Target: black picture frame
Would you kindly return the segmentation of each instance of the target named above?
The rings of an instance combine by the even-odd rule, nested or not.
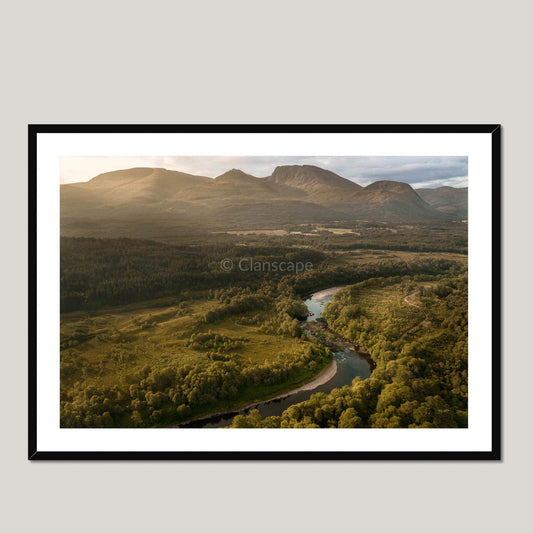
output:
[[[455,460],[502,460],[501,357],[501,124],[461,125],[442,124],[438,125],[193,125],[57,125],[28,125],[28,459],[33,460],[300,460],[424,460],[428,461]],[[37,139],[39,133],[424,133],[483,133],[491,135],[492,155],[492,387],[492,449],[488,451],[434,451],[332,452],[328,451],[314,452],[225,452],[135,451],[40,451],[37,446],[37,261]]]

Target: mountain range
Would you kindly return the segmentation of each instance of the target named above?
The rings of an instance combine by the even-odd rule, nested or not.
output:
[[[377,181],[365,187],[325,169],[309,165],[278,166],[270,176],[260,179],[235,168],[215,178],[200,176],[159,168],[134,168],[103,173],[86,182],[61,185],[61,231],[63,235],[77,236],[130,235],[151,235],[158,232],[209,231],[215,230],[273,228],[288,224],[315,223],[344,220],[389,221],[413,221],[446,220],[467,217],[467,189],[444,187],[433,189],[414,189],[408,184],[396,181]]]

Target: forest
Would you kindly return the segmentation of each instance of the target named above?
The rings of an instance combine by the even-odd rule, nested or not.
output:
[[[300,292],[311,291],[331,283],[347,283],[381,275],[403,274],[419,269],[437,272],[451,265],[447,255],[452,255],[452,262],[457,261],[457,253],[447,245],[441,247],[444,253],[418,254],[386,254],[390,250],[405,252],[420,252],[419,248],[430,244],[402,242],[384,251],[377,250],[370,244],[343,243],[343,236],[332,235],[312,247],[304,242],[296,245],[292,236],[267,237],[254,235],[238,236],[231,235],[219,236],[212,242],[202,240],[202,244],[181,244],[129,239],[61,238],[61,292],[60,299],[62,312],[81,310],[93,310],[166,296],[187,297],[192,292],[234,286],[259,287],[262,279],[287,279]],[[243,258],[252,258],[259,262],[275,262],[288,261],[312,264],[312,269],[299,275],[279,272],[244,272],[236,268],[226,272],[220,268],[221,261],[229,258],[235,265]],[[417,227],[416,236],[423,230]]]
[[[344,235],[326,234],[312,246],[295,244],[296,236],[226,235],[194,244],[126,239],[61,238],[61,427],[167,427],[211,413],[237,408],[297,387],[331,364],[332,352],[320,339],[309,336],[301,326],[308,311],[302,299],[312,292],[332,286],[347,285],[325,309],[323,319],[326,327],[369,352],[375,365],[371,377],[290,407],[282,416],[262,419],[258,412],[236,416],[231,427],[466,427],[467,421],[467,313],[466,256],[453,235],[438,253],[416,251],[424,244],[416,241],[424,232],[416,226],[412,244],[397,242],[391,248],[367,249],[365,243],[343,245]],[[220,260],[231,259],[235,264],[244,256],[259,261],[309,261],[314,267],[306,272],[255,272],[220,269]]]
[[[262,418],[257,411],[235,417],[231,427],[332,428],[368,427],[381,428],[410,427],[441,427],[452,428],[468,426],[468,396],[467,281],[465,274],[443,277],[429,286],[420,285],[408,278],[399,283],[395,279],[377,278],[353,285],[337,294],[332,302],[325,307],[324,318],[329,327],[370,352],[376,365],[369,380],[356,379],[351,386],[335,389],[330,394],[316,393],[309,400],[290,407],[279,417]],[[417,295],[417,305],[403,306],[394,298],[383,304],[383,294],[408,294]]]
[[[158,314],[136,316],[117,327],[105,327],[89,318],[76,318],[68,325],[64,323],[62,340],[61,377],[61,423],[63,427],[141,427],[174,423],[211,410],[230,406],[243,399],[280,390],[284,387],[304,381],[330,361],[332,355],[326,348],[315,345],[304,338],[298,318],[305,314],[305,307],[294,294],[287,295],[275,286],[265,284],[263,288],[253,292],[247,288],[234,288],[215,291],[207,302],[202,299],[187,308],[187,317],[179,309],[166,307]],[[105,351],[103,355],[90,350],[89,343]]]

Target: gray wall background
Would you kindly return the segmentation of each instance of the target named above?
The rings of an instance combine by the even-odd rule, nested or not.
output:
[[[529,521],[531,458],[530,384],[532,351],[526,340],[531,315],[530,300],[531,104],[531,10],[528,2],[518,1],[330,1],[213,1],[105,1],[78,2],[49,0],[9,2],[3,5],[0,38],[1,67],[2,239],[2,385],[0,389],[3,413],[0,519],[6,531],[285,531],[291,529],[317,531],[500,531],[512,518],[521,530]],[[29,463],[26,459],[26,263],[27,123],[476,123],[502,123],[504,127],[504,313],[504,461],[500,463],[84,463]]]

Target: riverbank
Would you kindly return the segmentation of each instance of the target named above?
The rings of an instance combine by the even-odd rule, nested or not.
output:
[[[347,287],[349,285],[341,285],[343,286],[338,286],[322,289],[316,292],[311,293],[303,297],[304,300],[308,299],[315,300],[320,300],[329,296],[332,296],[339,291]]]
[[[280,393],[274,396],[242,406],[200,416],[179,424],[174,427],[196,427],[203,422],[214,428],[213,424],[230,425],[233,417],[239,414],[245,413],[252,409],[258,408],[263,416],[279,416],[285,407],[290,406],[290,402],[297,403],[306,399],[315,389],[319,389],[331,381],[331,388],[350,385],[354,377],[368,377],[376,365],[368,352],[359,349],[352,342],[330,329],[321,317],[324,306],[335,294],[345,286],[337,286],[328,288],[312,293],[310,298],[304,300],[310,315],[300,323],[308,338],[331,349],[334,353],[334,358],[329,366],[323,370],[312,380],[286,392]],[[348,361],[343,356],[339,361],[342,371],[338,372],[337,354],[346,351],[362,360],[366,361],[366,368]],[[298,395],[293,401],[288,398]],[[272,408],[276,401],[276,408]],[[286,406],[279,405],[279,401]]]
[[[337,362],[333,359],[331,363],[327,368],[323,370],[311,381],[291,390],[273,397],[264,399],[239,408],[213,413],[192,419],[173,427],[186,427],[194,423],[199,422],[213,418],[223,416],[233,415],[235,416],[243,412],[256,407],[261,404],[273,401],[284,399],[303,391],[307,391],[312,390],[330,381],[337,374]]]
[[[323,319],[319,319],[312,322],[308,322],[304,324],[303,328],[307,335],[319,341],[332,350],[336,352],[339,348],[352,350],[356,352],[367,361],[372,371],[376,368],[376,364],[371,355],[366,349],[353,343],[353,342],[331,329]]]

